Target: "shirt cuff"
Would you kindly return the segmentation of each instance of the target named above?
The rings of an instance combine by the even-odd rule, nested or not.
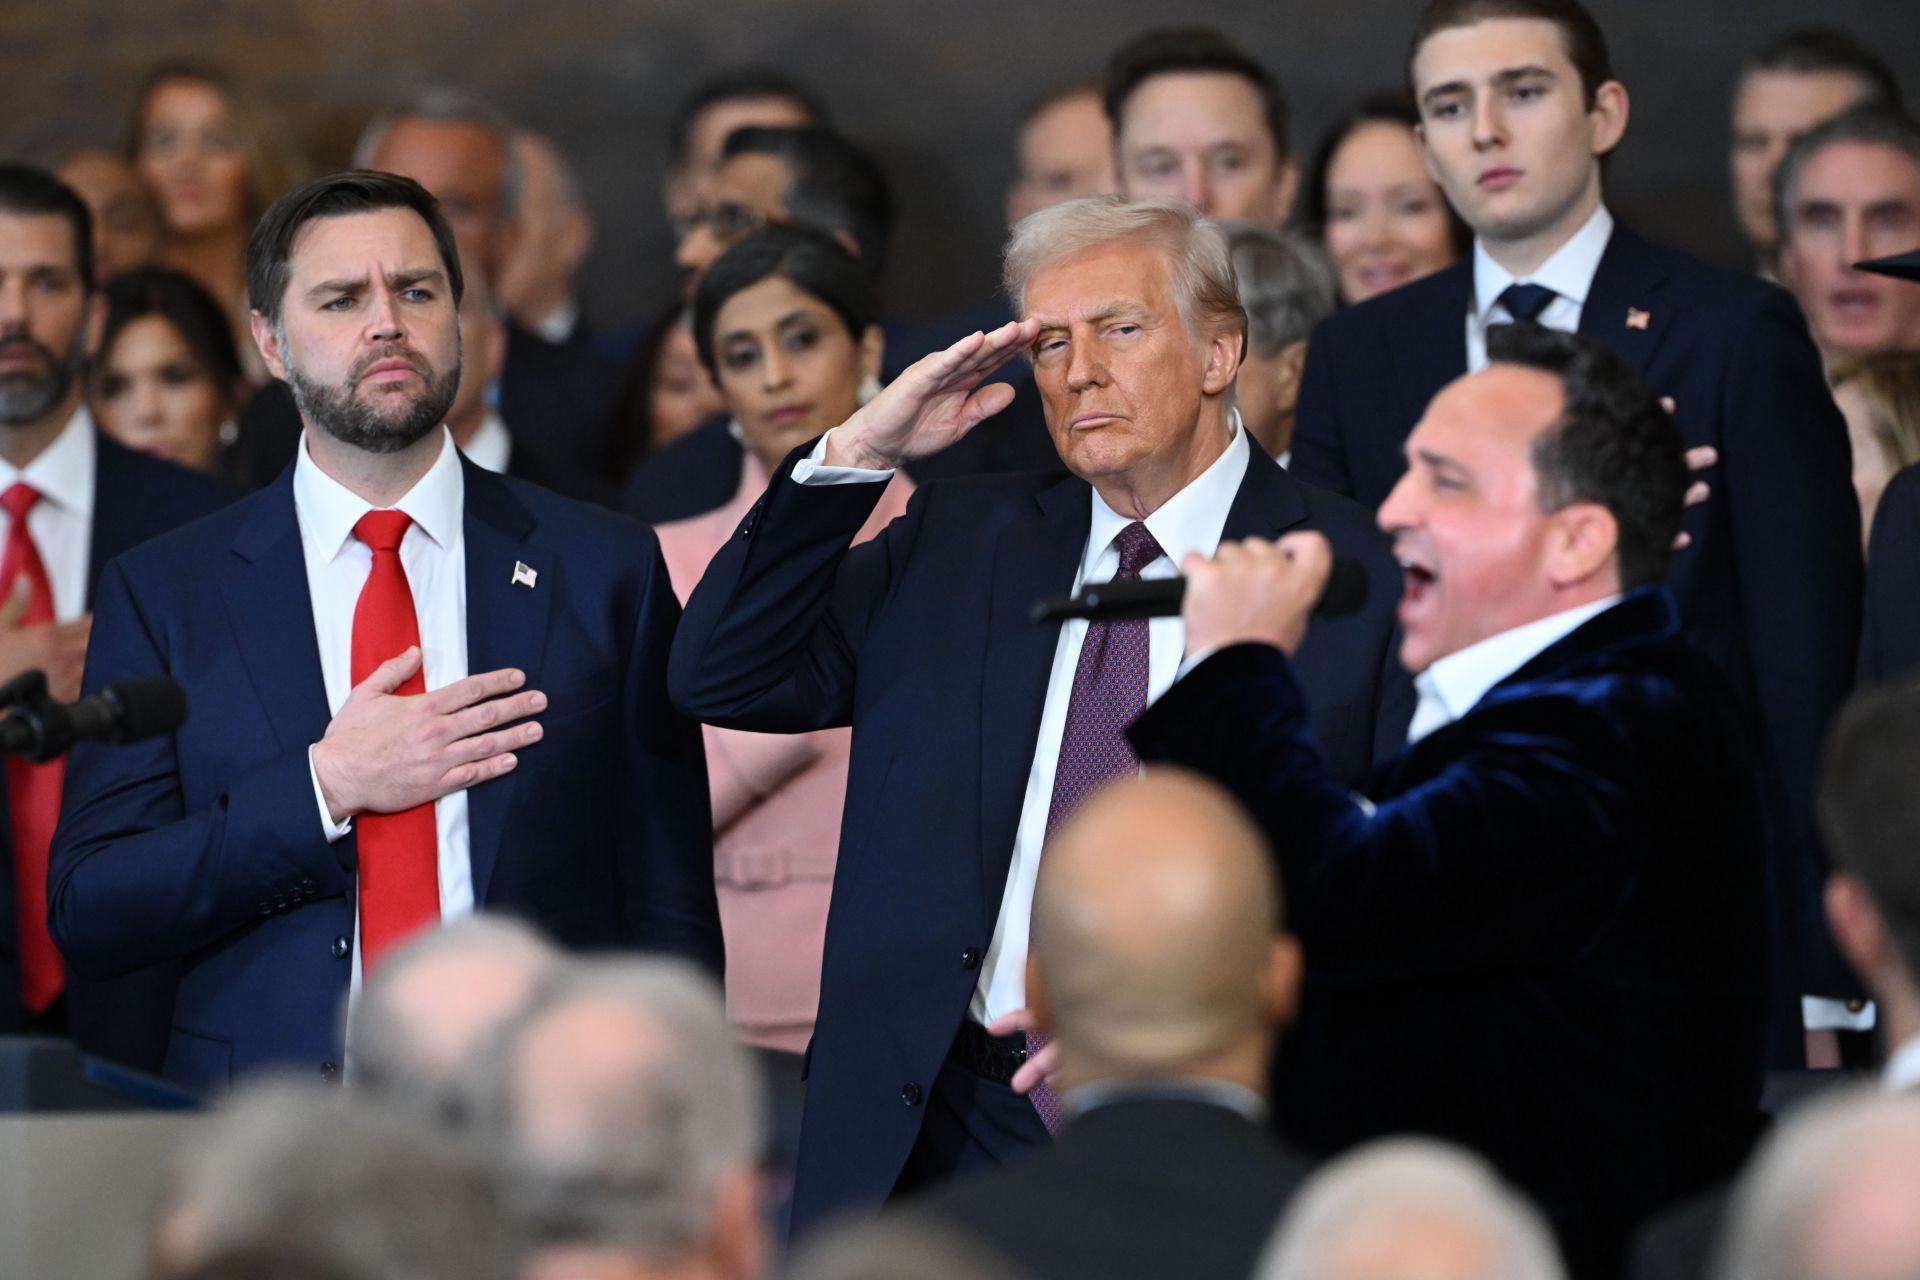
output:
[[[332,821],[329,807],[324,796],[313,762],[313,748],[309,747],[309,770],[315,799],[323,831],[328,842],[333,844],[349,833],[352,828],[352,816],[337,824]]]
[[[895,472],[891,469],[871,469],[825,465],[827,442],[833,433],[830,429],[817,442],[809,456],[796,463],[791,474],[796,483],[811,485],[823,485],[872,482],[889,480]]]
[[[1876,1010],[1873,1001],[1852,1001],[1803,995],[1802,1000],[1803,1024],[1807,1030],[1837,1030],[1864,1031],[1873,1029],[1876,1021]]]

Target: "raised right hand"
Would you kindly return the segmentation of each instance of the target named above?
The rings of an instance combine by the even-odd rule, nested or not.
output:
[[[1039,331],[1037,320],[1013,321],[988,333],[974,332],[946,349],[919,359],[827,437],[826,465],[885,470],[938,451],[960,439],[978,423],[1009,406],[1015,396],[1012,388],[1000,382],[981,387],[986,378],[1030,345]]]
[[[523,671],[503,669],[468,677],[422,695],[400,696],[394,692],[421,667],[421,650],[412,647],[380,666],[353,690],[313,750],[314,770],[334,823],[363,812],[390,813],[403,811],[507,773],[518,763],[512,752],[538,741],[543,731],[537,722],[513,723],[546,708],[546,695],[536,690],[515,692],[526,680]]]
[[[31,586],[24,575],[15,577],[13,590],[0,605],[0,682],[36,667],[45,674],[52,698],[69,703],[79,696],[91,625],[91,614],[69,622],[21,626],[31,598]]]

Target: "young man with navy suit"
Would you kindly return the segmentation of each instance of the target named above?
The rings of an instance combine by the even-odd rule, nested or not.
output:
[[[215,1089],[239,1074],[280,1064],[335,1079],[343,1068],[339,1004],[395,942],[440,920],[483,909],[521,914],[569,947],[649,947],[721,969],[703,758],[697,728],[667,706],[663,672],[677,610],[651,533],[615,515],[482,470],[461,458],[443,422],[459,376],[460,259],[436,201],[412,180],[359,170],[322,179],[287,196],[261,219],[248,250],[254,333],[270,371],[290,383],[307,427],[295,462],[273,486],[115,561],[104,574],[87,667],[87,686],[164,671],[185,686],[190,717],[174,737],[74,752],[50,876],[51,931],[74,969],[101,978],[160,961],[182,968],[164,1072],[186,1086]]]
[[[106,561],[158,534],[217,509],[237,495],[210,477],[123,448],[98,433],[82,401],[86,355],[101,322],[102,300],[94,290],[90,217],[79,197],[45,172],[21,164],[0,165],[0,501],[8,550],[0,592],[0,682],[33,668],[46,672],[52,694],[65,701],[77,696],[87,648],[91,604]],[[171,975],[161,967],[100,984],[65,970],[44,922],[46,858],[58,810],[62,767],[14,761],[7,766],[0,832],[0,1033],[69,1034],[85,1051],[150,1071],[159,1067],[171,997]]]
[[[1230,398],[1245,328],[1221,231],[1182,201],[1092,197],[1060,204],[1022,220],[1009,247],[1009,294],[1021,319],[920,360],[850,420],[790,458],[694,591],[673,650],[674,701],[710,724],[781,733],[852,724],[852,758],[797,1166],[793,1221],[797,1233],[829,1213],[1018,1157],[1048,1136],[1034,1105],[1009,1088],[1028,1046],[1022,1041],[1027,914],[1047,833],[1095,786],[1138,766],[1118,735],[1126,720],[1172,679],[1182,651],[1178,620],[1034,625],[1033,602],[1118,576],[1170,577],[1187,551],[1211,551],[1220,539],[1317,527],[1381,582],[1393,571],[1363,509],[1294,480],[1232,418]],[[982,477],[923,485],[903,515],[874,540],[849,548],[895,466],[948,444],[1011,400],[1011,388],[982,380],[1020,352],[1030,353],[1051,436],[1074,475]],[[1302,662],[1322,701],[1314,727],[1341,768],[1356,774],[1403,730],[1411,699],[1391,655],[1392,620],[1378,592],[1359,613],[1330,623]]]
[[[1487,328],[1522,320],[1603,340],[1670,403],[1687,445],[1717,450],[1710,500],[1690,508],[1684,528],[1690,542],[1669,577],[1688,636],[1726,671],[1754,715],[1766,753],[1777,906],[1780,1055],[1798,1058],[1802,996],[1844,997],[1862,994],[1831,948],[1818,905],[1824,873],[1811,808],[1815,760],[1825,725],[1849,689],[1857,640],[1862,570],[1846,433],[1800,311],[1785,291],[1654,244],[1617,225],[1602,196],[1605,159],[1627,132],[1628,92],[1614,79],[1602,32],[1577,0],[1433,0],[1419,22],[1410,70],[1429,165],[1456,210],[1478,234],[1474,252],[1460,264],[1331,318],[1310,343],[1297,413],[1293,468],[1299,477],[1377,506],[1406,468],[1402,442],[1436,391],[1463,373],[1484,366]],[[1837,1001],[1809,1013],[1810,1025],[1834,1025]]]

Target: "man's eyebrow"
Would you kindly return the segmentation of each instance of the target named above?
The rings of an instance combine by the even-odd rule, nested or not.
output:
[[[1489,78],[1489,82],[1495,87],[1504,88],[1521,79],[1534,77],[1555,78],[1554,72],[1547,67],[1530,64],[1518,67],[1503,69]],[[1423,106],[1429,105],[1439,98],[1470,92],[1472,85],[1466,79],[1457,79],[1434,86],[1421,95],[1420,101]]]
[[[332,295],[356,295],[365,291],[368,286],[368,276],[338,278],[319,282],[306,291],[306,296],[310,298]],[[445,283],[445,274],[437,268],[419,268],[388,273],[385,278],[391,289],[404,289],[427,283]]]
[[[1121,317],[1144,318],[1148,310],[1139,303],[1122,299],[1115,299],[1085,309],[1082,319],[1087,322],[1097,322]],[[1067,321],[1060,317],[1036,316],[1028,318],[1038,320],[1042,331],[1067,327]]]
[[[1448,456],[1429,449],[1410,450],[1413,457],[1432,469],[1468,474],[1470,470],[1457,460]]]
[[[350,278],[339,278],[318,282],[306,291],[306,297],[315,298],[325,295],[356,294],[364,291],[369,280],[365,276]]]

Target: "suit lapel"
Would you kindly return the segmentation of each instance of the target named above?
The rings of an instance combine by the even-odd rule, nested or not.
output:
[[[1418,312],[1387,328],[1395,384],[1404,396],[1399,407],[1402,430],[1390,439],[1380,437],[1394,451],[1388,475],[1396,475],[1404,468],[1398,455],[1401,443],[1438,391],[1467,372],[1466,321],[1472,298],[1472,258],[1470,253],[1435,277],[1432,287],[1416,293]]]
[[[529,541],[536,521],[502,480],[463,459],[468,669],[471,675],[513,666],[526,673],[526,688],[539,688],[551,599],[561,587],[562,566],[551,553]],[[471,872],[476,906],[483,908],[520,769],[468,791]],[[532,586],[523,585],[527,577],[519,567],[532,571]]]
[[[107,437],[96,434],[95,491],[89,548],[85,598],[90,609],[106,563],[139,539],[129,527],[129,514],[139,509],[139,496],[132,492],[119,465],[119,458]]]
[[[1654,354],[1671,325],[1673,304],[1663,288],[1668,274],[1664,265],[1646,242],[1617,225],[1599,263],[1580,317],[1579,332],[1603,342],[1627,360],[1644,379]]]
[[[313,619],[312,603],[292,493],[292,468],[287,468],[273,485],[249,500],[252,509],[230,546],[232,554],[219,568],[221,588],[235,640],[235,648],[283,751],[292,751],[316,741],[331,719]],[[95,554],[105,538],[96,523]]]
[[[1042,626],[1029,622],[1028,612],[1035,600],[1069,591],[1085,547],[1092,512],[1087,483],[1069,477],[1038,495],[1004,526],[993,547],[990,574],[991,586],[981,712],[981,830],[984,871],[986,924],[991,927],[1006,880],[1060,630],[1059,624]]]
[[[1249,451],[1246,472],[1233,500],[1222,528],[1222,541],[1237,540],[1253,537],[1272,539],[1306,519],[1309,513],[1299,482],[1277,464],[1251,434],[1246,434]]]

